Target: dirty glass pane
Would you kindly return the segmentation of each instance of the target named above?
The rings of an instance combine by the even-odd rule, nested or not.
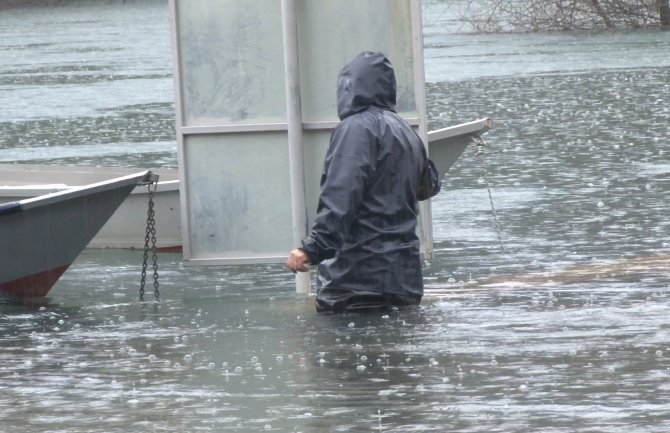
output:
[[[186,159],[190,165],[185,178],[188,189],[192,259],[262,257],[270,254],[285,257],[292,245],[291,204],[286,133],[242,134],[200,135],[186,137]]]
[[[382,51],[394,64],[398,85],[398,110],[403,116],[416,117],[417,110],[414,93],[414,82],[412,52],[411,2],[407,0],[298,0],[297,4],[299,25],[302,101],[303,116],[305,121],[336,120],[336,84],[339,70],[354,57],[362,51]]]
[[[331,130],[321,130],[317,131],[306,131],[303,133],[304,147],[304,157],[305,177],[306,183],[305,187],[307,214],[310,228],[316,215],[316,211],[320,192],[320,180],[323,169],[325,156],[329,143],[331,134]]]
[[[286,116],[284,82],[284,72],[280,0],[190,0],[177,2],[181,78],[182,82],[184,126],[285,122]]]

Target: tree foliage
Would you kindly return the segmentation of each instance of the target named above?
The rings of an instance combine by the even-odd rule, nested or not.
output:
[[[463,12],[463,19],[471,24],[475,30],[486,32],[515,31],[595,30],[599,29],[650,28],[648,27],[668,26],[668,4],[670,0],[469,0],[467,7]]]

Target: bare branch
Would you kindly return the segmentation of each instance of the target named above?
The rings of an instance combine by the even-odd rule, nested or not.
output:
[[[467,15],[462,18],[477,31],[486,32],[515,31],[524,31],[528,32],[583,29],[588,30],[626,28],[637,28],[670,25],[670,0],[480,0],[476,1],[470,0],[468,4]]]

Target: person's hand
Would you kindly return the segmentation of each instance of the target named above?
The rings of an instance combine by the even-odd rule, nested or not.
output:
[[[308,255],[304,251],[300,249],[295,249],[290,252],[287,261],[287,266],[291,271],[296,272],[307,272],[309,269],[310,259]]]

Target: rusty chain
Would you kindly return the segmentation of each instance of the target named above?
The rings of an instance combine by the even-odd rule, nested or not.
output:
[[[491,185],[488,176],[488,171],[485,159],[485,149],[488,147],[486,142],[480,135],[473,135],[472,138],[477,146],[475,156],[480,158],[483,167],[484,177],[488,193],[489,201],[494,220],[501,251],[505,251],[502,235],[502,231],[498,219],[491,191]]]
[[[139,297],[142,302],[144,299],[146,279],[149,255],[149,251],[151,250],[153,265],[153,278],[154,296],[157,301],[160,295],[158,277],[158,261],[156,251],[156,235],[155,222],[154,199],[154,194],[157,188],[157,182],[151,182],[148,186],[148,205],[146,230],[141,277]]]

